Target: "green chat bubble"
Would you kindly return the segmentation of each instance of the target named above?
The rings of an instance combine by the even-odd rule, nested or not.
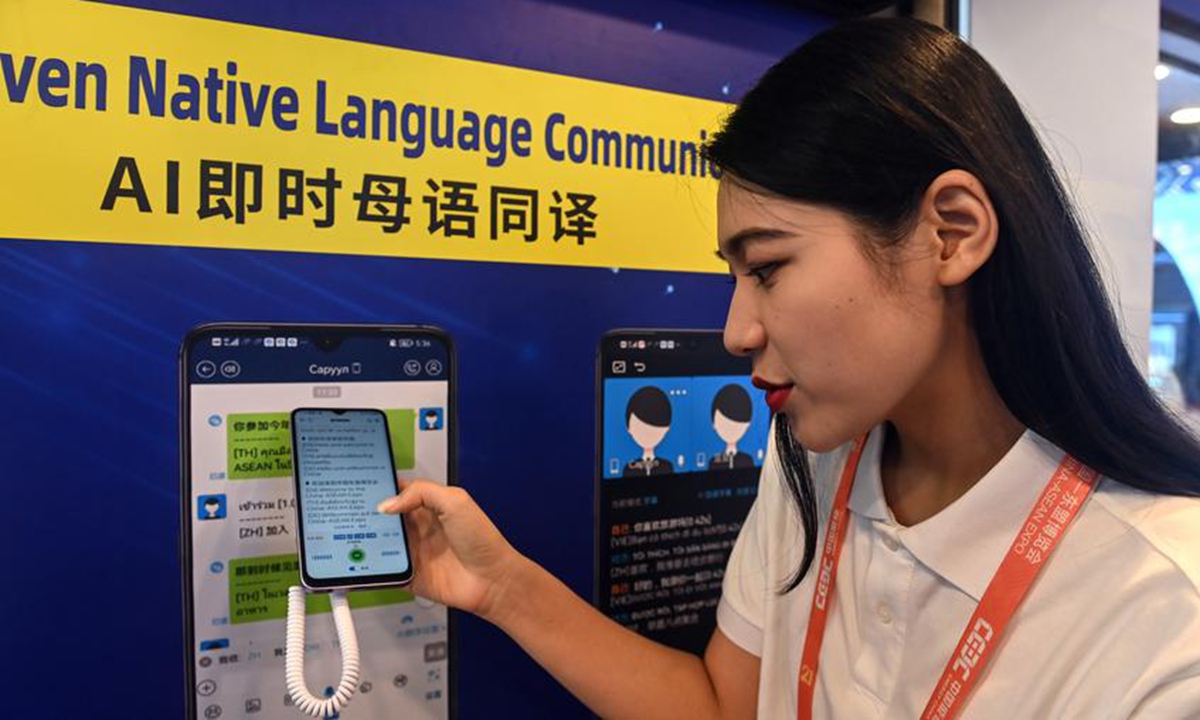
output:
[[[285,619],[287,612],[287,597],[289,586],[300,585],[299,560],[295,554],[279,555],[232,559],[228,565],[230,620],[233,625]],[[416,599],[411,592],[398,588],[384,588],[349,592],[349,604],[352,609],[357,609],[410,602]],[[309,615],[331,612],[329,593],[307,593],[306,598],[306,611]]]
[[[233,480],[284,477],[290,476],[292,471],[292,451],[289,413],[250,413],[246,414],[231,414],[227,416],[227,478]]]
[[[395,466],[397,470],[406,470],[415,468],[415,449],[416,411],[412,409],[393,409],[384,411],[387,418],[389,432]]]

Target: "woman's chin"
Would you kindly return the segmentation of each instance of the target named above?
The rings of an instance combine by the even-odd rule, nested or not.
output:
[[[837,449],[854,438],[835,428],[811,420],[805,421],[793,416],[791,413],[787,413],[793,436],[806,450],[817,453],[826,453]]]

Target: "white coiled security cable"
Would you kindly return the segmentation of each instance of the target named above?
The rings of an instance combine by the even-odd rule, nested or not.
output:
[[[357,689],[361,670],[360,656],[356,634],[345,590],[331,592],[332,612],[341,649],[342,661],[342,676],[334,694],[327,698],[317,698],[309,691],[304,677],[305,629],[305,592],[302,586],[290,586],[288,594],[288,608],[286,626],[285,672],[287,689],[295,705],[310,716],[328,718],[333,716],[346,706]]]

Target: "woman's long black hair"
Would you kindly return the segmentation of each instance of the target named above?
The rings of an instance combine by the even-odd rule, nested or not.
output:
[[[902,240],[930,183],[945,170],[962,169],[974,174],[987,189],[999,219],[999,238],[992,257],[968,281],[969,315],[991,379],[1009,410],[1019,421],[1092,468],[1121,483],[1160,494],[1200,495],[1200,444],[1158,400],[1131,359],[1088,246],[1086,234],[1033,128],[1003,81],[979,54],[950,32],[908,18],[848,21],[820,34],[772,67],[746,96],[705,149],[709,159],[725,173],[781,197],[830,207],[848,214],[884,245]],[[806,535],[802,563],[784,591],[796,588],[814,559],[818,520],[810,468],[785,416],[777,418],[776,443],[789,490],[799,508]]]

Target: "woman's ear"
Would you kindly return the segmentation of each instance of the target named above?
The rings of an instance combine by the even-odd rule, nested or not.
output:
[[[962,284],[989,259],[995,248],[998,236],[998,222],[993,205],[982,183],[972,174],[963,170],[949,170],[934,179],[923,197],[920,215],[930,231],[935,253],[936,277],[939,284],[948,287]]]

